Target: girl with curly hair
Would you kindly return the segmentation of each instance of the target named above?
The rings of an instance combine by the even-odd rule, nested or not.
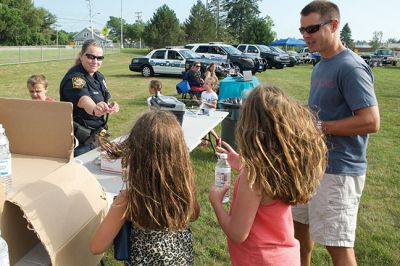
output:
[[[291,205],[308,202],[315,191],[324,172],[326,164],[326,147],[323,136],[316,126],[316,120],[309,110],[292,99],[281,90],[272,86],[259,86],[252,91],[242,107],[240,117],[237,125],[236,136],[239,152],[238,154],[226,142],[222,143],[225,148],[217,148],[220,152],[227,153],[231,167],[240,171],[235,183],[232,203],[228,214],[222,206],[222,199],[229,185],[220,190],[214,186],[210,190],[209,199],[216,214],[219,224],[228,238],[228,244],[232,265],[300,265],[300,252],[299,243],[294,237],[294,231],[291,210]]]

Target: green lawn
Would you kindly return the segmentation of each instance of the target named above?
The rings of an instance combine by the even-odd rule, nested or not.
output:
[[[400,78],[400,67],[384,67],[373,69],[375,77],[375,88],[379,103],[381,115],[381,128],[379,133],[371,135],[368,150],[368,158],[369,164],[366,184],[359,212],[357,239],[355,248],[359,265],[400,265],[400,193],[399,189],[400,179]],[[215,162],[211,149],[203,149],[197,148],[191,154],[196,173],[197,191],[201,207],[201,216],[193,225],[196,260],[196,265],[229,265],[229,258],[226,247],[226,239],[218,225],[208,200],[208,191],[213,181],[213,174]],[[146,101],[148,94],[148,84],[151,78],[142,78],[139,73],[130,72],[128,66],[132,57],[139,50],[124,50],[119,54],[108,55],[101,70],[107,78],[107,83],[115,101],[120,102],[121,112],[110,117],[109,123],[114,138],[127,132],[138,115],[147,108]],[[43,73],[49,78],[49,96],[58,99],[59,83],[67,69],[73,64],[73,60],[63,60],[32,64],[0,66],[0,97],[30,98],[26,88],[26,79],[33,74]],[[308,65],[278,70],[269,70],[257,75],[261,82],[277,85],[285,90],[300,102],[305,103],[308,95],[309,80],[312,67]],[[163,82],[163,95],[176,95],[175,85],[180,81],[180,77],[155,77]],[[329,256],[323,247],[317,246],[312,257],[313,265],[331,265]],[[108,252],[106,257],[107,265],[123,265],[112,260],[112,253]],[[147,51],[141,50],[141,55]]]

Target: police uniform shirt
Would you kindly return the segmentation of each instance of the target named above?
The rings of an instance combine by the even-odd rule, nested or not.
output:
[[[104,116],[100,117],[97,117],[87,113],[84,109],[77,106],[79,99],[83,96],[89,96],[96,104],[102,101],[107,103],[111,96],[106,86],[106,83],[103,75],[97,71],[91,77],[81,64],[77,65],[69,70],[63,79],[60,85],[60,101],[72,102],[73,106],[73,113],[74,121],[84,126],[88,126],[96,129],[104,125]]]

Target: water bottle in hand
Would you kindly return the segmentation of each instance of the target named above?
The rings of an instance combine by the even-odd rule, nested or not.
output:
[[[215,170],[215,186],[222,189],[225,185],[226,183],[230,183],[231,169],[231,168],[227,160],[227,154],[221,154],[216,165]],[[222,203],[226,203],[229,202],[230,189],[225,194]]]

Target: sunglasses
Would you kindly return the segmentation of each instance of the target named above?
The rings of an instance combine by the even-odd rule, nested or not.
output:
[[[197,65],[194,67],[201,67],[201,65]]]
[[[104,56],[96,56],[92,54],[86,53],[85,55],[88,59],[93,60],[97,59],[97,61],[102,61],[104,58]]]
[[[303,27],[299,28],[300,33],[303,34],[305,33],[303,32],[308,32],[306,33],[311,34],[318,32],[322,26],[326,25],[332,22],[332,20],[329,20],[329,21],[319,24],[312,25],[305,27]]]

